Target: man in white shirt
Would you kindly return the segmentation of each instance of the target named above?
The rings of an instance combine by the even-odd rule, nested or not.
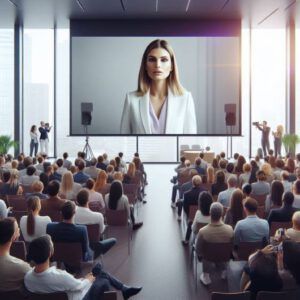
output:
[[[63,166],[64,162],[63,159],[59,158],[60,159],[57,159],[56,163],[58,167],[59,168],[55,171],[60,175],[63,176],[68,170],[67,168]]]
[[[39,176],[35,175],[36,171],[35,167],[33,165],[28,167],[27,168],[26,175],[20,177],[19,183],[23,185],[29,186],[35,181],[39,181]]]
[[[92,158],[90,161],[90,166],[89,166],[85,168],[84,169],[84,173],[88,174],[89,176],[95,180],[97,177],[100,171],[101,170],[96,167],[97,161],[95,158]]]
[[[224,191],[219,193],[217,201],[221,203],[223,206],[228,208],[230,205],[230,201],[232,193],[235,191],[237,184],[237,177],[233,175],[230,175],[227,181],[228,188]]]
[[[22,288],[23,284],[24,276],[31,268],[28,263],[27,263],[22,260],[17,258],[10,255],[10,249],[13,242],[17,240],[20,235],[20,231],[17,223],[14,218],[6,218],[0,221],[0,291],[9,291],[18,290]]]
[[[87,299],[91,300],[96,299],[101,299],[101,297],[105,291],[110,290],[110,286],[122,291],[124,299],[126,299],[138,293],[141,289],[141,288],[128,287],[109,274],[102,270],[100,263],[92,270],[97,276],[96,282],[94,277],[91,273],[87,274],[85,278],[77,279],[70,274],[63,270],[60,270],[55,267],[50,267],[50,259],[54,252],[53,244],[49,235],[45,235],[32,241],[29,246],[28,255],[28,260],[35,262],[35,268],[31,270],[25,275],[24,282],[26,287],[30,292],[37,293],[67,292],[69,300],[78,300]],[[97,291],[97,295],[89,295],[91,294],[89,290],[91,287],[93,282],[97,283],[97,282],[101,283],[102,290],[96,289],[92,289]]]

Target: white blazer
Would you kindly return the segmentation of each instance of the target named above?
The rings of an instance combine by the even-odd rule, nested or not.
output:
[[[183,95],[179,96],[174,95],[170,89],[168,91],[166,126],[165,134],[197,134],[197,125],[195,113],[194,102],[191,93],[186,90]],[[150,90],[143,96],[138,96],[137,91],[126,94],[125,104],[124,105],[121,122],[121,126],[120,130],[121,134],[152,134],[151,130],[150,121],[149,103],[150,101]]]

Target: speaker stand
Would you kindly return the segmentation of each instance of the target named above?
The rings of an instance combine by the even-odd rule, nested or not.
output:
[[[228,158],[232,158],[232,139],[233,131],[233,127],[231,124],[230,126],[226,126],[227,140],[227,152]],[[230,152],[230,157],[229,154],[229,150]]]
[[[84,132],[86,136],[85,141],[85,145],[82,152],[85,153],[85,158],[88,160],[90,160],[95,157],[94,156],[92,149],[89,143],[88,129],[87,125],[84,125]]]

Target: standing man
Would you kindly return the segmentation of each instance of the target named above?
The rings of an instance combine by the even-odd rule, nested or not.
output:
[[[254,122],[253,125],[255,125],[261,132],[262,130],[261,144],[263,151],[265,157],[266,157],[270,149],[269,135],[270,131],[270,127],[267,126],[267,121],[263,121],[262,125],[258,122]]]
[[[40,140],[41,152],[47,154],[48,156],[49,145],[49,141],[48,134],[50,131],[52,127],[53,126],[49,126],[49,123],[44,123],[46,122],[42,121],[40,123],[41,126],[39,128],[40,136]]]

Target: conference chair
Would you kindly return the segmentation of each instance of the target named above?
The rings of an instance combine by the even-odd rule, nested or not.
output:
[[[197,264],[199,259],[201,260],[205,260],[212,263],[226,263],[230,261],[232,253],[233,247],[233,242],[221,243],[205,242],[207,241],[203,240],[202,253],[202,255],[200,259],[197,254],[196,252],[195,267],[195,285],[197,290]]]
[[[29,213],[26,211],[22,211],[12,210],[9,215],[10,217],[14,217],[19,225],[20,225],[20,220],[22,217],[27,215]]]
[[[117,294],[117,292],[115,291],[109,291],[104,293],[102,298],[100,299],[105,300],[116,300],[118,299]]]
[[[275,292],[263,291],[259,291],[257,295],[256,300],[283,300],[292,299],[288,297],[288,292]]]
[[[247,261],[250,255],[259,249],[262,249],[264,245],[263,244],[260,240],[259,242],[240,242],[237,249],[236,254],[236,259],[239,260],[243,260]]]
[[[7,195],[7,200],[8,206],[13,208],[13,210],[18,211],[27,211],[27,203],[25,197],[22,195]]]
[[[25,242],[23,241],[14,241],[12,244],[10,251],[10,255],[18,258],[22,260],[26,261],[26,254],[27,254]]]
[[[288,228],[292,228],[292,222],[272,222],[271,225],[270,232],[270,236],[274,236],[276,232],[279,228],[288,229]]]
[[[128,220],[128,215],[127,210],[116,210],[106,209],[106,221],[108,226],[107,229],[108,231],[110,227],[118,228],[122,228],[122,227],[127,229],[128,241],[128,255],[130,255],[130,241],[132,238],[132,228],[130,223]]]
[[[251,194],[250,197],[256,200],[258,204],[258,206],[262,206],[265,207],[265,203],[267,195],[268,194],[259,195]]]
[[[245,292],[230,293],[212,292],[211,296],[211,300],[250,300],[251,298],[251,293],[248,291],[243,291]]]
[[[68,296],[66,292],[55,292],[53,293],[45,293],[41,294],[33,293],[29,293],[28,298],[25,299],[32,300],[68,300]]]

